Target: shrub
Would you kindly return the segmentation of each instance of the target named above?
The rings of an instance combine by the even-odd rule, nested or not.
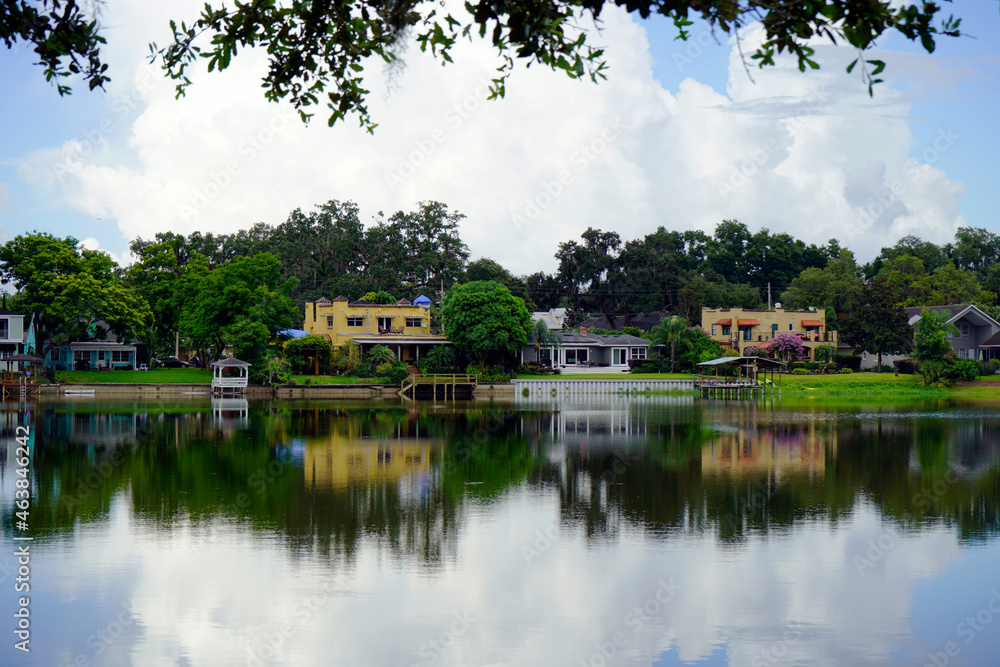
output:
[[[920,372],[920,364],[919,360],[908,358],[906,359],[896,360],[892,363],[897,373],[910,375],[915,374]]]
[[[825,368],[828,372],[832,372],[837,370],[837,363],[832,361],[825,364]]]
[[[941,376],[945,379],[952,382],[975,380],[978,376],[978,364],[976,360],[963,358],[946,358],[942,371]]]
[[[853,371],[849,368],[843,368],[838,372],[841,374],[852,374]]]
[[[490,384],[499,383],[504,383],[509,382],[510,377],[504,373],[502,367],[495,367],[472,365],[465,369],[467,373],[476,375],[478,382]]]
[[[987,363],[988,374],[996,374],[1000,369],[1000,359],[990,359]]]
[[[799,361],[795,361],[792,365],[793,369],[806,369],[808,365],[807,362]]]
[[[658,372],[657,368],[655,364],[651,362],[647,362],[639,365],[635,366],[630,369],[630,373],[656,373]]]
[[[839,367],[850,369],[855,372],[860,372],[861,357],[858,355],[847,355],[837,354],[834,359]]]
[[[737,357],[741,356],[740,352],[736,350],[727,350],[723,353],[722,357]]]
[[[793,369],[792,374],[797,375],[808,375],[809,373],[808,369],[802,368],[797,368]]]
[[[404,364],[398,362],[385,376],[389,383],[396,384],[403,382],[409,375],[409,368]]]

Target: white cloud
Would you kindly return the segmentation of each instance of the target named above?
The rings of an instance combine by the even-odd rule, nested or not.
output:
[[[128,4],[111,6],[106,23],[134,28],[113,53],[118,71],[129,71],[111,91],[110,128],[33,159],[36,171],[62,164],[60,187],[71,206],[92,215],[116,218],[125,239],[166,230],[228,232],[260,222],[280,223],[294,207],[309,208],[330,199],[357,200],[365,216],[415,207],[418,200],[439,199],[468,216],[461,233],[475,256],[491,256],[518,273],[553,269],[557,243],[575,238],[588,226],[617,230],[626,240],[652,232],[657,227],[711,230],[721,219],[734,218],[820,244],[836,236],[867,258],[894,237],[909,233],[944,241],[964,222],[957,208],[964,186],[950,180],[918,146],[922,164],[911,163],[910,101],[887,82],[871,99],[856,77],[844,77],[843,67],[853,54],[830,45],[816,48],[824,69],[803,75],[789,61],[755,74],[751,84],[734,46],[725,96],[690,78],[675,91],[665,91],[653,77],[646,30],[619,9],[604,11],[601,39],[612,64],[608,80],[598,85],[574,81],[538,67],[516,71],[501,102],[486,102],[484,85],[498,63],[485,44],[459,44],[456,63],[445,68],[413,47],[390,85],[377,66],[370,71],[370,109],[379,126],[372,137],[349,121],[328,130],[322,109],[310,126],[303,126],[287,106],[265,103],[258,83],[265,64],[261,53],[244,53],[224,75],[197,73],[187,98],[177,101],[170,83],[150,76],[139,47],[162,33],[166,15],[147,16]],[[744,53],[761,37],[752,30],[744,34]],[[919,56],[900,55],[906,73]]]

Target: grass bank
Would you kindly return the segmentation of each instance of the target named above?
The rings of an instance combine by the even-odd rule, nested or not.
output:
[[[519,374],[515,379],[543,379],[576,380],[610,379],[623,380],[662,379],[692,379],[694,375],[687,373],[640,373],[636,374],[628,373],[610,373],[606,374],[570,375],[538,374]]]
[[[71,384],[102,384],[111,383],[134,384],[148,383],[161,384],[210,384],[212,376],[211,371],[197,368],[165,368],[156,370],[140,371],[136,370],[130,371],[119,370],[101,371],[56,371],[56,382]]]
[[[66,384],[108,384],[112,383],[129,384],[151,383],[156,384],[211,384],[212,371],[196,368],[183,368],[169,369],[165,368],[145,371],[56,371],[56,382]],[[310,385],[336,384],[340,385],[361,384],[386,384],[387,378],[360,378],[331,376],[292,375],[296,385],[305,385],[308,379]]]

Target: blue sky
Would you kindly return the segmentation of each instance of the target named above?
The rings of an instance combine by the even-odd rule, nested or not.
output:
[[[321,119],[307,126],[288,120],[288,109],[264,102],[258,85],[263,59],[253,52],[223,76],[197,74],[192,92],[181,102],[145,61],[148,42],[165,37],[168,11],[187,18],[198,8],[194,1],[150,9],[111,0],[102,15],[113,79],[107,91],[92,93],[79,86],[72,96],[60,98],[24,48],[2,52],[0,121],[7,130],[0,145],[0,223],[5,239],[34,229],[75,236],[124,260],[129,239],[165,230],[229,232],[262,221],[277,225],[295,208],[308,209],[329,199],[358,201],[366,223],[380,211],[411,210],[423,199],[437,199],[466,214],[462,232],[475,257],[490,256],[518,273],[555,269],[555,247],[591,226],[618,231],[627,240],[661,227],[711,229],[726,217],[819,243],[836,236],[864,261],[906,233],[946,243],[960,224],[995,228],[999,199],[992,168],[1000,143],[993,118],[1000,96],[1000,10],[994,0],[954,5],[971,37],[941,40],[933,57],[899,36],[885,38],[876,54],[888,63],[885,80],[870,98],[859,76],[843,72],[853,52],[824,44],[816,48],[822,71],[801,75],[790,61],[746,77],[727,35],[714,39],[697,23],[689,43],[679,42],[669,21],[632,19],[619,10],[607,10],[596,42],[608,46],[609,79],[599,85],[570,81],[536,67],[515,72],[503,102],[483,103],[480,85],[498,62],[484,44],[461,45],[457,64],[443,68],[412,47],[392,78],[373,66],[371,109],[379,125],[373,138],[352,121],[330,130]],[[750,52],[757,34],[744,32],[744,52]],[[448,115],[463,104],[469,113]]]

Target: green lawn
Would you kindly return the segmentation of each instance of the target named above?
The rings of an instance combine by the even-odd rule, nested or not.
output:
[[[292,375],[297,385],[301,385],[305,384],[307,380],[312,384],[384,384],[389,381],[385,378],[361,378],[337,376]]]
[[[145,371],[125,371],[121,370],[105,371],[56,371],[56,381],[60,383],[83,384],[106,383],[129,383],[133,384],[144,383],[169,384],[201,383],[210,384],[212,375],[210,371],[197,368],[180,368],[170,369],[165,368]]]
[[[678,373],[610,373],[606,374],[579,375],[527,374],[521,374],[517,375],[516,379],[548,379],[571,380],[612,379],[617,379],[621,380],[634,379],[638,380],[645,379],[690,379],[694,377],[692,374]]]

